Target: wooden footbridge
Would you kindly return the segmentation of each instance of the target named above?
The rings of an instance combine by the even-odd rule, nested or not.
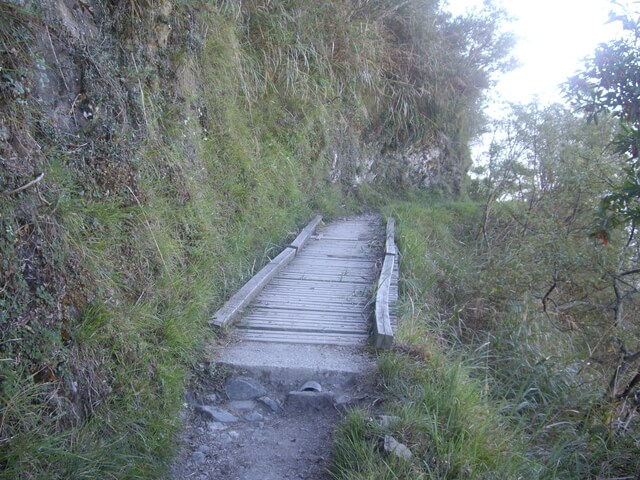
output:
[[[395,225],[393,219],[388,219],[386,229],[379,216],[369,215],[336,221],[323,226],[319,215],[300,233],[297,238],[234,295],[212,318],[211,323],[222,327],[235,323],[239,336],[243,339],[252,341],[309,344],[346,345],[363,344],[370,338],[377,348],[387,348],[391,346],[395,324],[393,304],[397,298],[398,265],[395,241]]]

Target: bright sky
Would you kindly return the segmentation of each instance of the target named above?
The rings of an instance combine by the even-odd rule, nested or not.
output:
[[[533,99],[536,94],[543,103],[563,101],[558,85],[562,83],[584,65],[580,59],[591,54],[598,44],[618,35],[621,30],[620,24],[605,24],[612,6],[609,0],[497,0],[496,4],[501,4],[515,19],[509,29],[518,37],[518,43],[514,51],[515,57],[519,60],[521,67],[503,76],[496,87],[496,93],[505,101],[525,103]],[[468,9],[482,4],[481,0],[448,0],[448,10],[455,14],[463,13]]]

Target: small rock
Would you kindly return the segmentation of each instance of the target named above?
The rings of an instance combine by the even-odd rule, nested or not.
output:
[[[332,408],[334,407],[334,395],[330,392],[297,391],[293,391],[288,394],[286,401],[287,407],[296,409],[307,410],[307,409],[314,410],[320,410]]]
[[[206,455],[207,454],[210,452],[211,449],[212,448],[207,445],[201,445],[198,447],[198,451]]]
[[[260,422],[264,420],[264,417],[260,413],[253,411],[244,415],[244,419],[250,422]]]
[[[232,442],[233,440],[229,434],[227,433],[222,433],[219,438],[220,442],[224,444],[228,444]]]
[[[4,142],[8,141],[11,137],[11,136],[8,129],[5,127],[0,127],[0,141]]]
[[[195,463],[199,464],[203,464],[206,460],[205,454],[199,451],[197,451],[192,454],[192,459]]]
[[[196,405],[195,410],[206,418],[219,422],[228,423],[232,423],[238,421],[238,418],[226,411],[222,409],[217,407],[200,405]]]
[[[213,421],[215,422],[210,422],[208,425],[210,431],[216,431],[225,430],[227,427],[228,426],[220,422],[217,422]]]
[[[238,439],[240,435],[238,432],[234,431],[230,431],[229,433],[228,431],[229,436],[233,439]]]
[[[274,400],[267,396],[262,396],[258,398],[258,401],[270,408],[273,412],[277,412],[280,410],[280,406],[277,401]]]
[[[198,403],[196,396],[193,392],[188,391],[184,393],[184,397],[186,404],[191,405],[197,405]]]
[[[227,406],[232,409],[237,410],[252,410],[256,407],[256,403],[252,400],[235,400],[228,403]]]
[[[216,404],[218,401],[218,397],[214,392],[213,394],[209,394],[204,397],[204,400],[205,404],[209,405]]]
[[[398,458],[407,460],[412,457],[412,453],[409,448],[405,445],[399,442],[393,437],[389,435],[385,435],[384,440],[384,450],[389,453],[393,453]]]
[[[265,388],[255,380],[249,377],[232,377],[227,383],[225,387],[225,391],[230,400],[249,400],[264,396],[266,392]]]
[[[400,417],[396,416],[380,415],[377,418],[379,423],[383,428],[387,428],[400,421]]]

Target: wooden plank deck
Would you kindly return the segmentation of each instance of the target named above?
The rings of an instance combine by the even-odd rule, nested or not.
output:
[[[237,325],[237,331],[240,338],[252,341],[290,343],[348,345],[364,344],[369,337],[373,310],[375,286],[383,256],[384,225],[379,217],[371,215],[333,222],[320,228],[307,241],[304,247],[282,270],[278,272],[255,298]]]

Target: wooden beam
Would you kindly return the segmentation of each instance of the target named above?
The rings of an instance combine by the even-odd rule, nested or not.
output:
[[[304,245],[311,236],[322,219],[319,214],[306,226],[293,242],[289,245],[277,256],[268,264],[264,267],[230,298],[213,316],[208,324],[220,327],[224,327],[238,319],[239,315],[246,306],[256,297],[275,275],[280,272],[283,268],[292,261],[298,250],[302,249]]]
[[[392,218],[388,218],[387,223],[385,251],[385,257],[379,278],[376,296],[375,319],[373,333],[375,348],[387,349],[391,347],[393,342],[393,334],[389,312],[389,297],[393,272],[396,259],[397,250],[395,244],[395,220]]]
[[[311,237],[322,220],[322,215],[317,215],[301,232],[293,242],[289,246],[297,250],[301,250],[310,237]]]

